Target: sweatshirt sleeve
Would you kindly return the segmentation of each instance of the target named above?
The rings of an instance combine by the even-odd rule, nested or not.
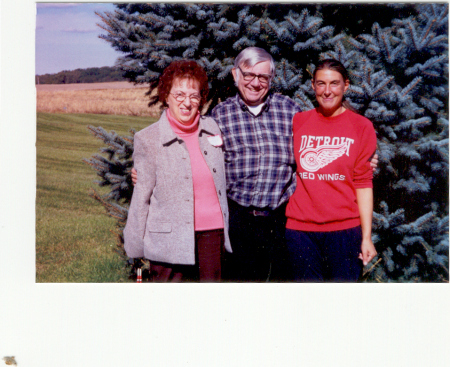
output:
[[[370,161],[375,153],[376,149],[377,140],[375,131],[372,124],[369,120],[365,119],[366,120],[361,129],[361,142],[360,151],[355,164],[353,179],[354,181],[354,186],[356,189],[363,188],[372,188],[373,171],[370,165]]]
[[[150,198],[156,183],[156,173],[155,154],[151,154],[150,149],[139,134],[136,134],[134,140],[134,148],[133,157],[134,167],[137,171],[138,179],[133,192],[126,225],[124,229],[124,248],[128,256],[132,258],[144,257],[144,238],[148,213],[150,202]]]

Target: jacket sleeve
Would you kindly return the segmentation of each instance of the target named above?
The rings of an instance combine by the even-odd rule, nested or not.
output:
[[[156,183],[156,156],[149,145],[140,134],[136,134],[134,140],[134,151],[133,155],[134,167],[137,171],[138,176],[138,180],[134,189],[128,214],[127,222],[124,231],[124,247],[127,254],[130,258],[144,257],[144,238],[148,213],[149,209],[151,196]]]

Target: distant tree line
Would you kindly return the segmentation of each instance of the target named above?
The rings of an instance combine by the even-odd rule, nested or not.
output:
[[[65,70],[55,74],[36,75],[36,84],[56,84],[89,83],[109,82],[120,81],[124,81],[128,80],[123,77],[124,72],[117,67],[99,67],[101,68],[93,67],[95,68],[79,69],[69,71]]]

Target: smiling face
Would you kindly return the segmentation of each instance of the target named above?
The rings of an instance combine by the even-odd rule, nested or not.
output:
[[[329,117],[336,116],[343,112],[342,106],[342,102],[345,91],[349,88],[349,80],[344,80],[343,76],[339,72],[328,69],[323,69],[316,72],[315,78],[312,82],[312,87],[315,92],[316,98],[319,105],[319,111],[325,116]]]
[[[168,106],[171,114],[177,121],[185,125],[189,125],[193,122],[197,115],[199,104],[187,97],[199,97],[201,96],[199,82],[193,79],[181,78],[175,78],[172,83],[172,87],[166,100]],[[181,102],[177,101],[175,97],[177,95],[184,95],[186,98]]]
[[[241,70],[237,68],[233,68],[232,71],[233,77],[236,83],[241,96],[245,103],[249,106],[256,106],[264,102],[264,100],[269,90],[270,82],[264,83],[261,82],[257,76],[253,80],[249,81],[244,80],[244,75],[243,77],[242,72],[247,73],[251,73],[259,75],[262,74],[271,75],[270,65],[270,61],[265,61],[256,64],[252,67],[247,67],[241,64],[239,67]],[[240,73],[239,77],[237,73]]]

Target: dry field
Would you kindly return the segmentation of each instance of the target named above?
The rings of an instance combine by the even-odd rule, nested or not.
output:
[[[80,113],[99,114],[118,115],[141,116],[149,116],[158,117],[160,113],[159,106],[148,108],[148,96],[145,95],[149,88],[127,82],[113,82],[108,83],[50,84],[46,84],[36,85],[37,105],[37,112],[60,113]]]

